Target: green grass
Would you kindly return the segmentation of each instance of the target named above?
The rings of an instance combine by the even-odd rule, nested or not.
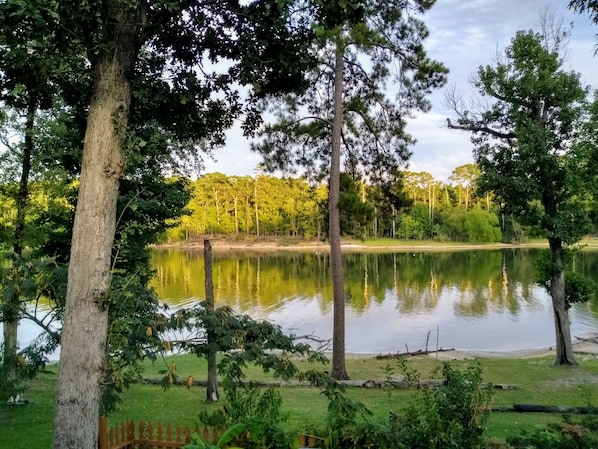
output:
[[[497,390],[494,395],[494,405],[510,405],[518,403],[583,406],[598,403],[598,357],[578,355],[580,366],[575,368],[553,367],[553,357],[544,357],[517,359],[479,359],[486,383],[509,384],[516,386],[514,390]],[[0,405],[0,448],[22,449],[51,447],[53,398],[56,376],[56,367],[29,384],[25,395],[32,403],[21,406]],[[198,411],[222,406],[205,403],[205,388],[176,386],[164,391],[158,385],[136,384],[123,397],[124,401],[109,418],[109,424],[115,424],[129,419],[167,423],[196,424]],[[288,430],[298,430],[308,424],[316,426],[324,423],[327,403],[318,389],[310,387],[282,387],[283,409],[289,415]],[[555,414],[491,413],[485,436],[503,439],[508,435],[545,426],[549,422],[559,422],[560,416]],[[407,404],[414,391],[355,388],[348,388],[349,397],[362,401],[373,413],[372,419],[386,422],[390,409],[399,410]],[[158,378],[159,372],[175,361],[177,374],[182,378],[192,375],[198,380],[206,377],[206,364],[204,360],[191,356],[174,356],[153,364],[147,362],[144,376]],[[389,364],[398,376],[399,370],[394,360],[357,359],[347,359],[347,370],[353,379],[384,379],[383,367]],[[440,369],[443,362],[419,355],[410,359],[409,364],[417,369],[423,378],[440,378]],[[272,378],[256,368],[247,370],[248,378],[262,380]],[[470,365],[472,361],[451,361],[452,366],[464,368]],[[307,364],[300,362],[301,368],[308,369]]]

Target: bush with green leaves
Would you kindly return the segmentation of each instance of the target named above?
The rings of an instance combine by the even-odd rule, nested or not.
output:
[[[539,429],[532,433],[523,432],[519,435],[507,437],[506,442],[514,449],[593,449],[598,447],[598,415],[591,415],[584,417],[580,422],[576,422],[568,415],[564,415],[561,423],[553,423],[542,429]]]
[[[242,424],[237,424],[229,429],[217,439],[219,440],[214,444],[204,440],[199,434],[195,433],[192,434],[190,443],[181,449],[220,449],[225,447],[229,449],[241,449],[228,445],[245,430],[245,426]]]
[[[201,412],[198,419],[205,425],[212,426],[222,430],[242,425],[244,432],[239,432],[235,437],[233,443],[241,446],[245,449],[277,449],[290,448],[293,438],[283,430],[283,426],[289,416],[282,412],[282,398],[279,392],[271,388],[263,389],[252,383],[245,384],[232,381],[230,377],[225,377],[223,384],[226,400],[226,404],[222,409],[216,410],[211,413]]]
[[[287,380],[300,374],[292,356],[302,356],[313,362],[325,362],[326,358],[319,352],[314,350],[307,344],[297,342],[294,336],[285,334],[280,327],[266,321],[257,321],[246,315],[235,314],[229,307],[221,307],[211,311],[203,303],[190,309],[181,309],[173,317],[172,325],[176,330],[190,332],[186,339],[170,341],[174,348],[204,356],[210,348],[222,354],[218,367],[227,404],[221,409],[209,414],[201,413],[199,417],[203,424],[221,429],[229,428],[242,423],[246,429],[234,442],[246,449],[290,448],[295,435],[289,435],[282,429],[288,417],[282,413],[282,398],[279,392],[272,388],[264,389],[253,383],[245,381],[245,370],[248,365],[258,365],[266,372],[272,371],[274,376]],[[208,343],[207,336],[207,329],[214,329],[214,340]]]
[[[462,371],[453,367],[448,363],[444,363],[442,371],[443,382],[434,388],[424,389],[419,387],[419,375],[402,361],[402,368],[405,372],[407,380],[418,389],[413,401],[392,423],[402,445],[411,449],[436,449],[445,448],[480,449],[485,447],[484,426],[490,411],[492,389],[482,383],[482,368],[478,365],[473,365]]]
[[[346,387],[325,373],[315,370],[306,372],[306,378],[314,385],[320,388],[322,393],[328,399],[328,407],[325,428],[310,428],[315,434],[324,436],[325,445],[326,449],[356,449],[367,448],[390,449],[407,449],[398,439],[394,428],[388,424],[382,424],[370,421],[371,412],[363,403],[351,399],[346,396]]]

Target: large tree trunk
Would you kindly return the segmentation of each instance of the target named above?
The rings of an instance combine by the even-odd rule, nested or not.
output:
[[[331,376],[335,379],[340,380],[348,379],[345,363],[345,300],[340,233],[340,212],[339,208],[340,190],[340,154],[343,108],[343,75],[344,53],[342,44],[337,42],[335,66],[334,105],[334,112],[332,132],[331,165],[329,187],[329,226],[330,258],[333,287],[333,347]]]
[[[122,147],[129,114],[131,91],[129,80],[137,53],[138,23],[135,13],[127,14],[121,1],[109,0],[106,5],[108,16],[103,45],[94,64],[94,87],[87,121],[79,192],[73,232],[69,266],[66,305],[61,338],[61,352],[55,402],[53,449],[80,449],[95,448],[97,444],[99,404],[106,352],[111,275],[111,256],[116,224],[116,205],[120,178],[125,164]]]
[[[570,330],[570,323],[569,319],[565,293],[565,278],[564,274],[562,240],[558,239],[549,238],[549,242],[552,262],[552,271],[550,283],[550,292],[552,299],[556,338],[556,356],[555,365],[564,366],[577,366],[573,351]]]
[[[207,328],[207,341],[208,345],[207,361],[208,367],[206,393],[206,398],[208,401],[217,402],[220,398],[218,390],[217,369],[217,359],[216,361],[217,351],[214,349],[216,344],[213,326],[209,325]],[[205,282],[206,304],[206,309],[209,314],[214,313],[213,273],[213,260],[211,242],[207,238],[204,242],[204,262]]]

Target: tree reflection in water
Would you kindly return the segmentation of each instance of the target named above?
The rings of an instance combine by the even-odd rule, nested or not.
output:
[[[533,259],[540,253],[538,249],[504,249],[498,250],[443,251],[377,253],[369,252],[349,252],[344,254],[345,284],[347,295],[347,352],[378,353],[423,349],[430,331],[435,346],[437,330],[441,347],[477,350],[511,350],[554,345],[554,327],[549,296],[534,283]],[[328,255],[320,253],[282,251],[273,253],[253,252],[214,253],[214,293],[216,306],[226,305],[257,318],[273,320],[287,330],[300,334],[314,334],[326,338],[330,338],[332,323],[332,293]],[[173,307],[179,307],[204,298],[203,255],[201,250],[154,250],[152,261],[156,274],[154,285],[159,296]],[[598,316],[594,303],[574,306],[571,313],[573,335],[580,335],[598,329]],[[578,257],[575,268],[588,273],[598,274],[598,252],[584,251]]]

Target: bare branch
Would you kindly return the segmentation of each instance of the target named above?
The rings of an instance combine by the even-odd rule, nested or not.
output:
[[[22,315],[27,319],[31,321],[37,325],[41,328],[57,342],[60,343],[60,333],[52,329],[45,323],[41,320],[37,318],[34,314],[29,313],[27,310],[23,310]]]

